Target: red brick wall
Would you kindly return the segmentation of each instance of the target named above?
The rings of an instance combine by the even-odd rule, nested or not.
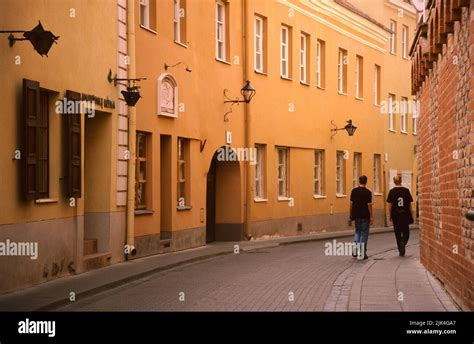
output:
[[[473,188],[474,182],[474,111],[474,4],[469,8],[462,8],[462,21],[455,23],[455,33],[448,36],[448,41],[418,93],[420,104],[419,133],[418,140],[419,149],[418,162],[419,174],[420,250],[422,264],[440,279],[458,304],[465,310],[474,310],[474,238],[473,223],[464,218],[467,210],[474,208]]]

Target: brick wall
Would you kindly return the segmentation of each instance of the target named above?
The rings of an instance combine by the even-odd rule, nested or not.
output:
[[[460,20],[454,23],[454,33],[447,34],[447,43],[443,44],[432,65],[421,87],[415,90],[420,103],[419,134],[418,138],[419,150],[418,158],[419,178],[420,233],[421,263],[441,280],[456,302],[465,310],[474,310],[474,240],[473,223],[464,218],[467,210],[474,208],[473,190],[474,180],[474,150],[473,141],[474,129],[474,4],[469,7],[462,7],[458,13],[462,13]]]

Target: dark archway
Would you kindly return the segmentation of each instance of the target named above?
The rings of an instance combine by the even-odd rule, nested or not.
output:
[[[242,216],[242,195],[240,165],[238,161],[230,161],[219,159],[223,155],[218,155],[219,149],[214,155],[212,159],[207,177],[206,208],[206,242],[221,241],[239,241],[243,240],[244,236]]]

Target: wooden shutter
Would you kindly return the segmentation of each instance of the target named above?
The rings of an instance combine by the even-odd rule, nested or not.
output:
[[[22,189],[23,197],[27,200],[33,200],[38,198],[37,181],[37,174],[38,154],[37,150],[38,142],[38,114],[40,110],[40,93],[39,82],[23,79],[23,119],[22,142],[22,147],[21,151],[22,157]]]
[[[37,197],[42,198],[49,198],[49,93],[44,91],[40,91],[40,105],[37,117],[37,176]]]
[[[67,197],[81,198],[82,190],[81,186],[82,182],[81,173],[81,115],[79,110],[77,113],[68,113],[63,115],[67,117],[66,122],[66,131],[67,137],[66,141],[67,157]],[[81,100],[81,97],[79,93],[67,90],[66,95],[67,100],[77,102]],[[78,103],[74,103],[76,108]]]

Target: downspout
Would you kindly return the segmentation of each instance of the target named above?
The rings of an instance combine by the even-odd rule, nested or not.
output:
[[[128,254],[126,254],[126,259],[128,259],[129,255],[135,255],[136,251],[134,244],[134,222],[135,200],[135,176],[136,154],[136,111],[135,107],[128,107],[128,139],[129,155],[127,181],[127,200],[126,223],[126,247]],[[135,4],[135,0],[127,0],[127,51],[129,59],[128,72],[128,78],[130,79],[135,78]]]
[[[250,161],[244,161],[245,171],[245,181],[244,185],[245,195],[244,218],[244,233],[245,239],[249,240],[251,239],[250,226],[250,219],[251,191],[251,176]],[[243,78],[243,85],[248,78],[247,61],[248,61],[247,50],[248,37],[247,36],[247,24],[248,20],[247,15],[247,0],[241,0],[242,14],[242,56]],[[251,105],[244,103],[244,115],[245,147],[250,148],[250,125],[249,106]]]

